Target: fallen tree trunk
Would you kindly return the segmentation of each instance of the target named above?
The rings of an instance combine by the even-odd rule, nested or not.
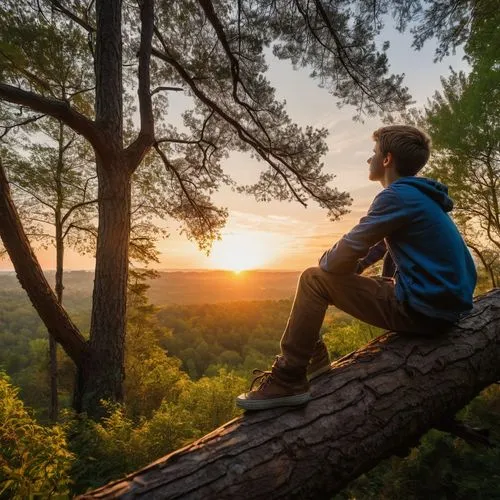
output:
[[[414,445],[423,434],[462,408],[483,389],[500,378],[500,289],[495,289],[477,300],[472,313],[446,333],[433,332],[430,338],[388,333],[334,363],[332,371],[312,383],[312,401],[302,408],[269,410],[249,413],[228,423],[192,444],[165,457],[137,472],[85,495],[80,498],[227,499],[329,498],[361,474],[369,470],[383,459],[408,446]]]
[[[52,337],[59,342],[69,356],[78,367],[85,364],[88,358],[88,347],[86,341],[63,308],[52,290],[32,249],[22,226],[11,196],[9,184],[0,158],[0,237],[15,269],[17,277],[22,287],[27,293],[32,304]]]

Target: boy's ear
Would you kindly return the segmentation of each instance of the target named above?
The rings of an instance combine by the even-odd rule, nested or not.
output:
[[[387,168],[388,167],[390,167],[393,163],[393,157],[391,152],[388,152],[385,156],[383,160],[383,166]]]

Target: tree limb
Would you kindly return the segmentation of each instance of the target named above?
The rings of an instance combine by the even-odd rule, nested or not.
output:
[[[493,447],[493,443],[489,438],[489,432],[484,429],[479,429],[473,428],[452,417],[444,419],[436,425],[436,429],[441,431],[450,433],[464,440],[471,445],[481,445],[489,447]]]
[[[93,26],[83,19],[82,19],[61,4],[61,2],[57,0],[49,0],[50,4],[57,10],[76,23],[82,27],[88,32],[91,33],[95,31],[95,27]]]
[[[79,208],[93,204],[96,204],[98,201],[98,199],[93,199],[95,200],[92,200],[80,202],[70,207],[69,209],[62,218],[61,220],[61,224],[64,224],[69,217],[73,212],[75,210]]]
[[[129,163],[129,167],[132,172],[136,169],[148,149],[153,145],[154,139],[154,122],[151,93],[150,88],[150,65],[154,19],[154,0],[140,0],[141,38],[138,56],[139,60],[138,71],[138,95],[141,127],[137,139],[129,145],[125,152],[128,157]]]
[[[12,185],[24,192],[35,199],[41,204],[45,206],[55,212],[56,211],[56,207],[48,203],[42,199],[42,198],[31,191],[14,182],[11,182]]]
[[[31,83],[35,83],[46,91],[54,97],[54,90],[52,86],[47,82],[37,75],[31,72],[27,69],[23,67],[17,65],[14,60],[2,51],[0,49],[0,55],[11,63],[12,68],[19,72],[27,78]]]
[[[157,87],[150,92],[151,96],[162,91],[182,91],[185,89],[181,87],[180,87],[160,86],[158,87]]]
[[[79,226],[78,224],[74,223],[70,223],[66,229],[63,235],[64,240],[72,228],[88,233],[95,238],[97,238],[97,232],[91,228],[90,228],[83,226]]]
[[[289,180],[276,162],[272,160],[272,157],[281,162],[295,175],[298,181],[312,197],[318,199],[316,195],[309,187],[304,184],[298,171],[288,162],[284,159],[276,155],[273,149],[263,144],[250,132],[221,108],[218,104],[203,93],[196,85],[194,80],[174,57],[168,54],[153,48],[152,54],[170,64],[174,67],[190,87],[195,95],[208,107],[214,111],[229,124],[233,127],[241,140],[253,147],[260,156],[273,167],[284,180],[290,188],[293,195],[303,206],[308,206],[302,197],[291,185]],[[155,29],[155,34],[161,39],[161,34]],[[166,43],[163,49],[167,49]]]
[[[97,125],[92,121],[72,108],[67,102],[47,97],[6,84],[0,82],[0,99],[13,103],[29,107],[34,111],[44,113],[62,121],[75,131],[83,136],[93,145],[95,149],[102,151],[108,148],[103,140]]]
[[[0,140],[4,138],[10,130],[15,129],[13,128],[21,127],[28,124],[33,123],[46,116],[47,115],[44,114],[40,115],[34,116],[20,122],[10,125],[5,125],[1,127],[5,129],[4,131],[0,136]]]
[[[263,125],[254,109],[238,97],[238,85],[239,83],[247,95],[254,100],[240,77],[239,62],[232,51],[224,31],[224,28],[215,11],[215,9],[211,0],[198,0],[207,18],[213,27],[220,42],[230,62],[230,67],[232,78],[233,90],[232,95],[234,100],[245,109],[254,123],[260,128],[267,138],[269,145],[271,145],[271,140],[266,129]]]
[[[200,219],[203,220],[206,225],[208,230],[212,230],[212,224],[206,216],[204,212],[197,202],[193,198],[185,186],[186,180],[182,178],[178,171],[174,166],[168,159],[165,154],[160,148],[158,144],[155,144],[155,149],[159,155],[163,162],[165,166],[175,177],[181,189],[189,203]]]

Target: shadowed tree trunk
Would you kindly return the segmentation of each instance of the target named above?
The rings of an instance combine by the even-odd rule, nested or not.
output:
[[[63,231],[61,219],[61,197],[58,192],[58,202],[55,217],[55,228],[56,258],[55,291],[58,302],[62,307],[63,301],[63,294],[64,286],[63,281],[64,259],[64,244]],[[51,403],[50,406],[49,417],[52,422],[56,422],[58,417],[58,380],[57,347],[57,343],[53,336],[49,334],[50,372]],[[60,177],[58,177],[58,184],[60,184]]]
[[[63,122],[59,122],[58,151],[58,159],[55,178],[56,188],[55,232],[56,259],[55,290],[58,302],[62,307],[63,301],[63,293],[64,287],[63,282],[64,260],[64,242],[62,216],[63,194],[62,180],[64,161],[63,155],[64,151],[64,126]],[[53,336],[49,334],[49,361],[50,383],[50,398],[49,417],[52,422],[57,422],[59,408],[58,401],[58,383],[57,342]]]
[[[74,405],[77,411],[93,408],[98,408],[100,399],[122,400],[123,367],[125,336],[127,276],[128,278],[128,254],[130,226],[131,175],[125,167],[124,162],[117,161],[110,170],[108,162],[105,169],[98,161],[99,189],[99,197],[102,201],[99,205],[99,232],[96,249],[101,259],[96,260],[95,281],[93,299],[90,346],[92,354],[90,363],[82,368],[79,389],[75,393]]]
[[[447,332],[432,332],[429,338],[391,333],[384,334],[364,347],[336,361],[331,372],[319,378],[312,386],[312,401],[300,409],[278,409],[249,413],[228,423],[192,444],[165,457],[138,472],[81,497],[85,499],[95,498],[200,499],[328,499],[362,473],[368,471],[383,459],[409,446],[415,445],[423,434],[455,414],[483,389],[500,378],[500,289],[477,299],[472,313]]]
[[[107,148],[96,152],[96,159],[98,180],[99,216],[94,287],[90,334],[91,357],[88,365],[78,367],[78,381],[74,395],[74,406],[77,411],[88,410],[95,416],[100,416],[99,399],[122,400],[123,362],[126,303],[126,285],[128,273],[128,251],[130,204],[130,176],[123,152],[123,118],[121,0],[96,2],[96,18],[98,29],[96,33],[96,121],[107,144]]]

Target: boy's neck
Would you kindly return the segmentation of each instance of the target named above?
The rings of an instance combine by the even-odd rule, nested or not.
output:
[[[401,176],[397,174],[395,168],[391,167],[385,169],[384,175],[382,179],[380,179],[380,182],[384,188],[388,187],[391,184],[400,178],[401,178]]]

